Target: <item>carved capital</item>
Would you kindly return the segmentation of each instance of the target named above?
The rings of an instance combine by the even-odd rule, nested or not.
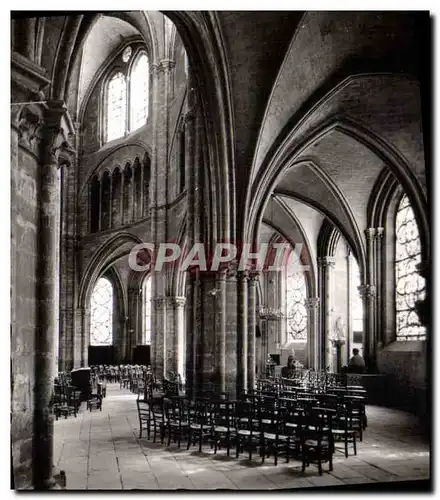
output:
[[[174,68],[176,63],[173,60],[165,59],[161,61],[159,65],[161,69],[163,72],[170,71]]]
[[[234,261],[230,262],[229,262],[225,268],[226,272],[226,275],[227,279],[236,279],[238,276],[238,262]]]
[[[45,165],[56,165],[58,168],[64,165],[70,166],[74,161],[76,157],[76,152],[71,143],[74,130],[73,125],[68,116],[66,107],[62,101],[45,101],[44,104],[32,104],[22,107],[17,120],[17,126],[19,137],[19,144],[23,147],[27,149],[38,158],[41,163]]]
[[[359,293],[361,297],[362,298],[368,300],[373,300],[376,294],[376,287],[373,285],[360,285],[358,288]]]
[[[313,297],[315,298],[307,298],[305,301],[305,305],[306,309],[310,311],[318,308],[320,301],[321,300],[317,297]]]
[[[227,270],[228,269],[224,268],[217,271],[216,276],[216,281],[218,282],[222,282],[226,280],[227,276]]]
[[[257,271],[252,270],[250,271],[249,272],[249,282],[251,286],[256,286],[259,280],[260,273]]]
[[[175,308],[182,308],[185,306],[186,302],[186,298],[184,297],[173,297],[169,299],[170,304]]]
[[[237,271],[237,278],[241,281],[246,282],[249,278],[249,274],[250,274],[248,270]]]
[[[327,267],[332,268],[335,266],[335,257],[329,256],[325,256],[327,257],[319,258],[318,261],[318,266],[325,268]]]
[[[149,69],[150,74],[153,76],[158,76],[160,72],[163,72],[163,66],[162,68],[161,64],[150,64]]]
[[[367,228],[366,230],[365,228],[365,233],[367,240],[371,240],[375,237],[376,233],[376,228]]]
[[[156,297],[152,299],[153,305],[154,303],[154,308],[159,311],[160,310],[164,310],[166,301],[165,297]]]
[[[31,106],[24,106],[21,110],[18,117],[18,134],[19,144],[23,147],[30,150],[33,154],[39,155],[39,149],[42,138],[43,138],[42,133],[44,123],[40,109],[38,107],[30,105]]]
[[[384,233],[384,229],[383,227],[379,227],[377,228],[376,229],[376,237],[379,241],[382,237],[383,239]]]

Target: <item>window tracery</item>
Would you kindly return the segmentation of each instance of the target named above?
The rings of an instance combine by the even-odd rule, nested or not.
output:
[[[91,298],[91,316],[90,339],[90,345],[97,346],[112,345],[113,337],[112,331],[113,327],[112,323],[113,319],[113,287],[109,280],[105,278],[99,278],[93,290]]]
[[[304,272],[296,272],[287,276],[286,283],[287,320],[287,326],[288,340],[307,340],[307,310],[305,304],[307,294],[306,283],[304,275]]]
[[[421,261],[421,243],[416,220],[408,197],[404,195],[398,205],[395,224],[395,236],[396,240],[395,253],[396,304],[396,330],[397,340],[424,340],[426,336],[426,329],[421,324],[416,309],[416,301],[425,299],[425,279],[417,271],[416,267]]]
[[[122,55],[123,66],[119,64],[118,70],[113,74],[107,84],[105,118],[106,127],[105,132],[105,143],[125,136],[126,132],[131,132],[137,129],[146,123],[148,117],[149,95],[149,62],[148,57],[144,50],[133,50],[131,46],[127,46]]]
[[[144,341],[143,343],[147,345],[151,344],[151,280],[150,276],[147,276],[144,281],[143,288],[143,299],[144,321],[144,328],[143,337]]]

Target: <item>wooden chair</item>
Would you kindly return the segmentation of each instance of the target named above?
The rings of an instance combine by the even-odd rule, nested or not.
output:
[[[277,409],[275,405],[262,405],[259,412],[260,420],[260,454],[262,458],[262,463],[264,463],[266,456],[274,455],[274,464],[277,465],[278,455],[282,452],[286,457],[286,462],[289,462],[290,439],[290,435],[285,432],[285,423],[284,418],[286,410]]]
[[[98,410],[102,411],[102,396],[97,394],[91,394],[88,400],[87,401],[87,409],[91,411],[92,411],[93,408],[100,409]]]
[[[159,398],[161,399],[152,400],[150,404],[151,417],[151,421],[153,429],[153,442],[156,442],[156,435],[159,431],[161,442],[163,445],[166,430],[167,420],[165,413],[164,402],[164,398]]]
[[[350,442],[353,448],[354,454],[355,456],[357,454],[356,443],[356,429],[353,425],[353,418],[350,409],[347,405],[343,404],[337,406],[335,418],[333,419],[332,432],[334,439],[335,451],[339,449],[335,444],[343,439],[345,456],[347,459],[349,455],[348,450]]]
[[[220,400],[214,403],[212,422],[212,437],[211,439],[214,444],[214,454],[216,454],[220,445],[225,445],[227,450],[227,456],[230,456],[230,449],[236,438],[236,433],[234,415],[235,404],[232,402],[224,400]]]
[[[322,463],[329,462],[329,471],[333,471],[333,465],[332,458],[334,449],[331,420],[331,416],[311,412],[307,417],[307,423],[301,429],[301,444],[302,466],[302,472],[304,472],[306,467],[313,463],[318,465],[319,474],[322,475]]]
[[[150,409],[150,405],[148,401],[144,400],[136,399],[138,413],[139,421],[139,428],[140,426],[139,439],[143,438],[142,437],[143,431],[146,430],[147,432],[147,438],[150,439],[151,420]]]
[[[172,398],[168,400],[164,400],[166,417],[166,423],[168,434],[168,441],[167,446],[170,446],[172,436],[175,443],[177,439],[178,448],[180,448],[182,438],[188,437],[189,431],[189,425],[188,410],[182,398]]]
[[[211,437],[212,423],[212,414],[210,411],[211,402],[206,399],[196,399],[195,402],[194,407],[190,413],[189,411],[189,418],[190,422],[187,449],[193,444],[199,443],[199,452],[201,452],[204,439]]]
[[[252,403],[244,401],[239,401],[236,405],[236,428],[235,432],[236,436],[236,459],[242,450],[247,449],[249,454],[249,460],[252,460],[252,455],[254,450],[258,450],[260,443],[260,421],[258,416],[257,409]]]

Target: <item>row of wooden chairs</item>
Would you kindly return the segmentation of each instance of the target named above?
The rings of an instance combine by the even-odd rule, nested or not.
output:
[[[139,439],[143,437],[143,431],[147,432],[148,440],[153,432],[153,443],[160,436],[161,443],[168,437],[167,446],[173,440],[180,447],[182,439],[187,441],[187,449],[197,444],[200,453],[204,442],[208,441],[216,454],[219,447],[224,446],[229,457],[231,448],[235,448],[235,457],[247,450],[251,460],[253,453],[258,453],[262,460],[273,454],[276,466],[279,455],[284,455],[287,461],[293,457],[301,459],[303,470],[311,463],[317,463],[320,475],[322,472],[322,463],[328,462],[332,470],[332,457],[337,449],[337,442],[344,441],[344,453],[347,457],[350,443],[356,455],[356,437],[362,428],[359,415],[350,403],[340,404],[337,408],[301,406],[280,400],[265,398],[238,401],[198,399],[191,401],[179,397],[175,398],[161,398],[148,401],[137,399],[140,427]]]

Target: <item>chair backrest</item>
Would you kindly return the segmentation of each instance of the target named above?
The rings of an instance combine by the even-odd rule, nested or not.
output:
[[[139,420],[141,426],[150,420],[150,406],[148,402],[147,401],[139,400],[139,399],[135,402],[137,403],[137,407]]]
[[[179,387],[177,382],[174,382],[167,379],[163,379],[163,391],[166,397],[171,397],[178,396],[179,391]]]
[[[225,427],[229,429],[234,427],[235,406],[234,402],[227,401],[221,400],[217,400],[212,404],[213,415],[212,420],[214,425],[221,426]]]
[[[164,400],[165,399],[161,398],[159,399],[150,401],[149,403],[150,407],[150,414],[152,417],[155,423],[162,422],[166,421],[165,420],[165,407]]]

